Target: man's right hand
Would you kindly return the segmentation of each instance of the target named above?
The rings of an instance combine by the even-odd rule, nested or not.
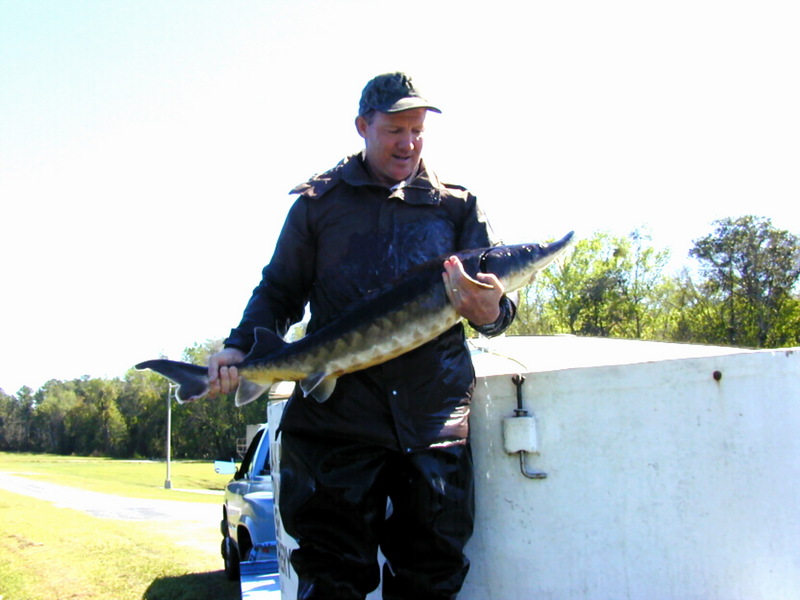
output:
[[[243,352],[237,348],[229,347],[209,357],[208,367],[209,383],[210,387],[209,396],[213,398],[220,394],[225,394],[234,392],[237,388],[239,383],[238,370],[236,365],[242,362],[245,356]]]

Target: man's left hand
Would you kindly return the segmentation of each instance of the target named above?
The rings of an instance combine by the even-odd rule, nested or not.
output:
[[[503,285],[495,275],[490,273],[477,273],[475,280],[467,274],[460,260],[456,256],[452,256],[443,263],[445,270],[442,275],[448,297],[458,313],[472,323],[478,326],[488,325],[496,322],[500,315],[500,300],[504,294],[505,290]]]

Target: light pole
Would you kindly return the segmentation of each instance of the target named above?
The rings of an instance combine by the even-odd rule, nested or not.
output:
[[[169,382],[167,397],[167,418],[166,441],[166,479],[164,485],[164,489],[171,489],[171,401],[173,388],[178,386]]]

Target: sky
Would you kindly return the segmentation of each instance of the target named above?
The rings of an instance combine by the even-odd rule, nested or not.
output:
[[[36,389],[50,379],[123,376],[135,363],[164,355],[178,360],[186,347],[228,335],[272,253],[294,186],[363,147],[353,124],[361,89],[374,74],[404,70],[443,113],[427,118],[424,157],[444,180],[465,185],[478,196],[498,234],[508,243],[543,241],[574,230],[580,239],[601,230],[622,236],[637,228],[650,232],[656,247],[670,249],[676,263],[685,263],[692,241],[713,232],[713,220],[750,214],[770,218],[775,226],[800,235],[800,4],[793,0],[545,1],[540,0],[477,2],[429,0],[388,3],[361,0],[0,0],[0,388],[10,395],[24,385]]]

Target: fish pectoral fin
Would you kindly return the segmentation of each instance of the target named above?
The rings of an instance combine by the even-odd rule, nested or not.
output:
[[[337,378],[327,378],[320,383],[311,393],[311,396],[315,398],[320,403],[327,401],[332,394],[336,386]]]
[[[240,377],[235,397],[235,406],[240,407],[250,403],[258,398],[272,386],[270,385],[264,385],[255,383],[244,377]]]
[[[192,364],[164,359],[159,359],[142,362],[134,366],[137,370],[149,369],[161,375],[179,386],[174,395],[180,404],[199,399],[206,395],[209,391],[208,368]]]
[[[310,395],[316,399],[319,403],[325,402],[330,397],[334,390],[336,384],[337,378],[333,377],[328,377],[326,373],[322,372],[313,374],[298,382],[305,397]]]

